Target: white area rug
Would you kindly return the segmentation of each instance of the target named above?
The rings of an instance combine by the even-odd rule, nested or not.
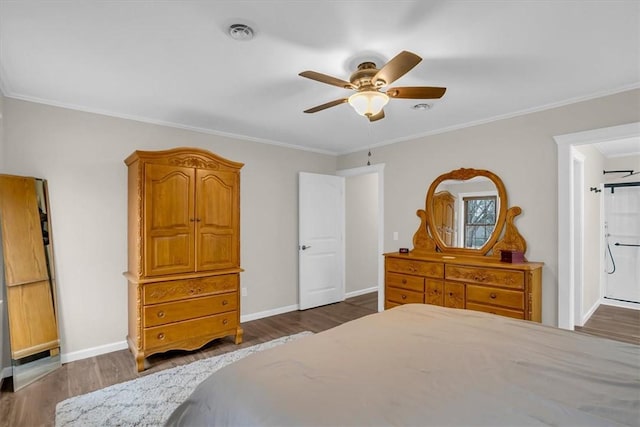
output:
[[[189,364],[168,369],[133,380],[107,387],[87,394],[74,397],[58,403],[56,407],[55,427],[124,426],[162,426],[175,408],[189,396],[198,384],[207,378],[210,374],[231,363],[252,354],[289,342],[306,335],[312,335],[312,332],[302,332],[297,334],[284,337],[210,358],[196,361]]]

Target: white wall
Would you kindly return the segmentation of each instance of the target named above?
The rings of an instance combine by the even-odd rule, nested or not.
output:
[[[3,368],[7,368],[11,365],[10,356],[10,345],[8,331],[8,320],[6,312],[4,276],[2,252],[0,247],[0,301],[3,301],[0,305],[0,385],[2,382]],[[4,173],[4,113],[4,97],[0,91],[0,173]]]
[[[166,149],[179,146],[191,146],[207,149],[231,160],[246,163],[241,172],[241,263],[245,271],[241,276],[241,286],[247,288],[249,296],[242,298],[242,314],[251,314],[296,304],[298,275],[297,179],[297,172],[335,173],[337,159],[332,156],[143,123],[4,98],[6,164],[8,173],[40,177],[48,180],[51,201],[51,218],[57,270],[62,353],[73,356],[87,349],[123,342],[127,329],[126,282],[122,274],[127,268],[126,239],[127,197],[126,167],[123,160],[136,149],[145,150]]]
[[[412,237],[420,222],[414,212],[424,206],[425,194],[432,181],[441,174],[461,167],[487,169],[497,174],[505,183],[510,205],[522,206],[523,214],[516,218],[516,224],[528,243],[527,255],[530,260],[544,262],[542,316],[544,324],[557,325],[557,307],[558,209],[557,148],[552,136],[634,122],[640,120],[640,90],[634,90],[551,109],[457,130],[372,149],[376,161],[385,163],[385,251],[397,250],[397,246],[412,246]],[[353,167],[367,156],[364,151],[338,157],[338,169]],[[399,232],[399,241],[394,243],[390,237],[395,230]]]
[[[3,112],[4,110],[4,97],[0,90],[0,173],[2,173],[4,169],[5,158],[4,149],[4,116]]]
[[[378,237],[378,174],[369,174],[346,177],[346,254],[345,258],[346,272],[346,293],[355,292],[370,288],[377,287]]]
[[[591,186],[598,188],[603,181],[604,157],[593,145],[582,145],[574,148],[584,155],[584,186],[583,190],[584,212],[584,230],[582,238],[584,251],[584,255],[582,295],[582,312],[579,317],[584,320],[585,315],[590,314],[599,303],[600,297],[600,290],[601,272],[603,253],[600,245],[602,232],[602,221],[600,213],[600,202],[603,192],[596,193],[590,190]]]

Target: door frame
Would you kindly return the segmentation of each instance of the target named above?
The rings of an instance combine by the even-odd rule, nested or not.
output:
[[[557,298],[558,327],[573,330],[575,325],[575,255],[576,239],[572,214],[575,204],[573,179],[574,175],[573,168],[574,158],[571,147],[640,136],[640,121],[628,124],[574,133],[559,135],[553,137],[557,145],[558,171],[558,290]]]
[[[384,311],[384,259],[383,255],[384,251],[384,173],[385,163],[347,169],[337,170],[335,175],[346,177],[350,177],[369,174],[377,174],[378,192],[378,251],[377,276],[378,300],[378,311]],[[347,268],[345,264],[345,273]]]

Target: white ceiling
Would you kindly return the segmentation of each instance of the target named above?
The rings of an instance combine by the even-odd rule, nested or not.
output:
[[[341,154],[602,95],[640,87],[640,1],[140,1],[0,1],[0,87],[6,96],[117,116],[330,153]],[[420,55],[424,60],[392,86],[446,86],[448,92],[426,112],[409,108],[420,101],[392,99],[385,109],[386,119],[371,124],[345,104],[313,114],[302,113],[307,108],[350,95],[349,91],[297,76],[300,71],[313,70],[347,80],[359,62],[369,59],[388,60],[404,49]],[[235,23],[251,24],[257,36],[251,41],[233,41],[227,34],[228,26]]]

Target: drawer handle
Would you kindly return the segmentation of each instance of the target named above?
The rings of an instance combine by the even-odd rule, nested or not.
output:
[[[227,300],[223,300],[222,303],[223,306],[228,305],[228,301]]]
[[[402,296],[401,294],[401,298],[404,300],[408,297],[407,296],[403,294]]]
[[[227,325],[228,323],[228,319],[223,319],[223,325]]]
[[[449,292],[449,296],[452,297],[453,296],[453,292]]]
[[[474,280],[480,282],[484,281],[487,278],[484,276],[474,276]]]
[[[492,292],[491,294],[490,292],[490,297],[491,299],[495,299],[497,298],[497,294]]]
[[[407,282],[406,278],[405,280],[404,278],[402,281],[403,284],[406,284]]]
[[[160,311],[157,313],[157,317],[159,318],[163,318],[165,317],[165,313],[164,311]]]
[[[165,338],[165,334],[163,333],[159,333],[157,336],[158,340],[164,340]]]

